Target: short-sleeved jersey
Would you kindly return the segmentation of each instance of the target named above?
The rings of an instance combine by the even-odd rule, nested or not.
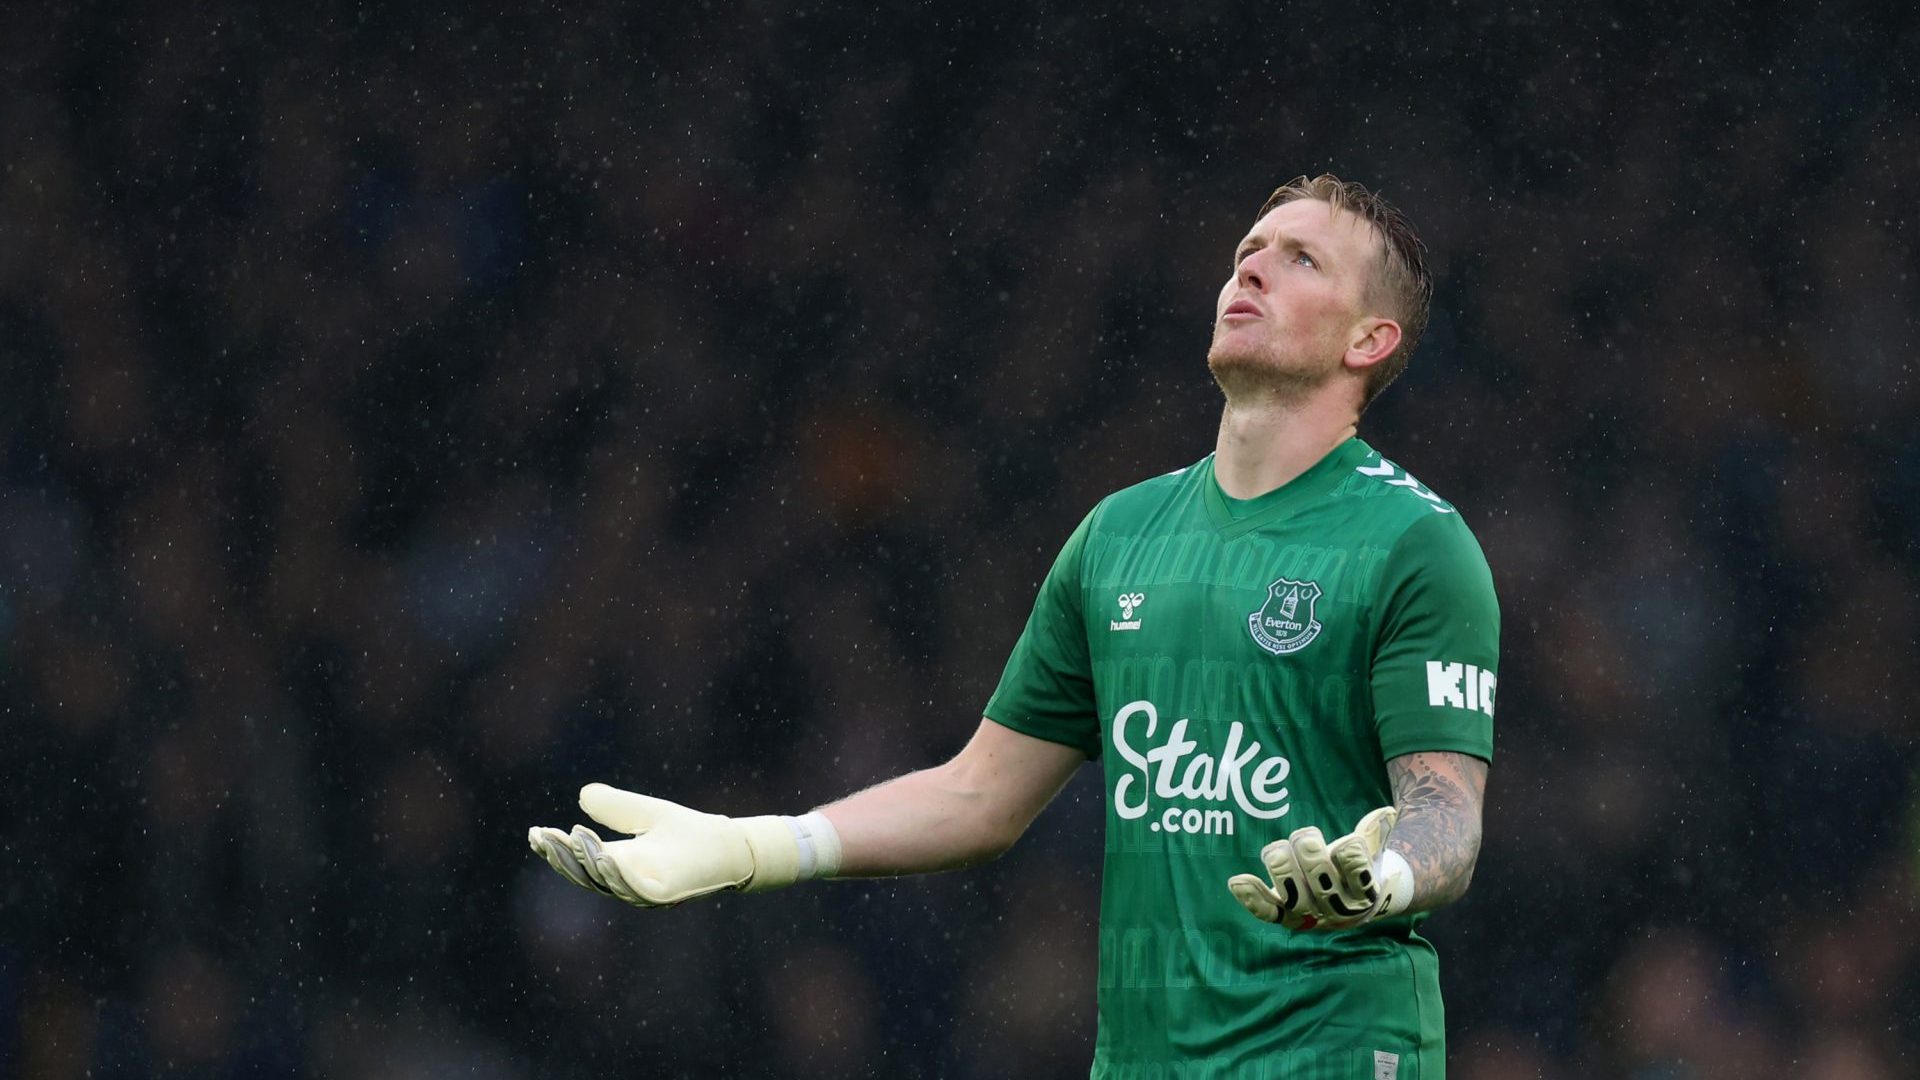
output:
[[[1359,439],[1351,439],[1282,488],[1250,501],[1227,498],[1214,478],[1212,458],[1108,496],[1073,532],[1051,571],[984,715],[1016,731],[1079,748],[1104,762],[1108,798],[1100,932],[1099,1020],[1094,1078],[1257,1078],[1261,1080],[1433,1080],[1444,1075],[1444,1040],[1436,957],[1409,915],[1349,930],[1303,934],[1252,919],[1225,887],[1230,875],[1260,871],[1259,849],[1303,826],[1318,826],[1329,839],[1349,832],[1366,812],[1392,802],[1386,760],[1417,751],[1456,751],[1491,760],[1498,643],[1498,607],[1484,554],[1454,508]]]

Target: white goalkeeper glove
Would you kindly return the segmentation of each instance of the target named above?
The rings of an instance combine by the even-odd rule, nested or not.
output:
[[[831,823],[818,810],[801,817],[766,816],[735,818],[699,812],[669,801],[594,783],[580,790],[579,805],[596,822],[634,837],[606,842],[583,824],[568,832],[544,826],[529,829],[529,846],[573,884],[643,907],[666,906],[726,889],[758,893],[838,872],[840,843]]]
[[[1413,889],[1412,871],[1401,854],[1386,849],[1387,839],[1397,820],[1397,811],[1389,805],[1368,813],[1352,832],[1327,845],[1319,828],[1305,827],[1262,848],[1261,856],[1271,878],[1271,885],[1252,874],[1235,875],[1227,883],[1234,897],[1254,916],[1268,922],[1278,922],[1292,930],[1332,930],[1360,925],[1379,916],[1401,914],[1411,902]]]

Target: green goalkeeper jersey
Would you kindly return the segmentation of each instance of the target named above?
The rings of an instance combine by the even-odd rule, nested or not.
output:
[[[1252,919],[1226,888],[1230,875],[1261,871],[1260,848],[1302,826],[1318,826],[1329,840],[1349,832],[1369,810],[1392,803],[1386,760],[1417,751],[1453,751],[1490,759],[1498,642],[1498,607],[1484,554],[1454,508],[1359,439],[1350,439],[1285,487],[1248,501],[1224,496],[1208,459],[1104,498],[1071,535],[1040,590],[1033,612],[984,714],[1011,729],[1078,748],[1103,761],[1108,795],[1100,929],[1099,1024],[1092,1076],[1117,1080],[1436,1080],[1444,1075],[1444,1036],[1436,957],[1412,914],[1340,932],[1296,932]]]

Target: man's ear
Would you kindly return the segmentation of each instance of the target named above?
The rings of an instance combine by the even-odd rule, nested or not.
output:
[[[1402,330],[1396,321],[1381,317],[1370,317],[1356,324],[1342,362],[1349,371],[1361,372],[1388,358],[1402,341]]]

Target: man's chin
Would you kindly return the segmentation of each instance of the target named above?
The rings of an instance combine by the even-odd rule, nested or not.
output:
[[[1209,353],[1207,357],[1210,370],[1218,377],[1225,373],[1235,373],[1258,370],[1263,367],[1272,367],[1272,361],[1260,355],[1239,349],[1225,348],[1216,345]]]
[[[1209,351],[1208,360],[1209,369],[1228,400],[1250,402],[1261,399],[1292,400],[1311,390],[1324,380],[1311,377],[1310,373],[1290,369],[1272,356],[1262,353],[1216,348]]]
[[[1280,366],[1270,357],[1257,353],[1233,349],[1216,348],[1208,354],[1208,365],[1217,382],[1231,395],[1236,388],[1243,387],[1251,388],[1280,380],[1283,376]]]

